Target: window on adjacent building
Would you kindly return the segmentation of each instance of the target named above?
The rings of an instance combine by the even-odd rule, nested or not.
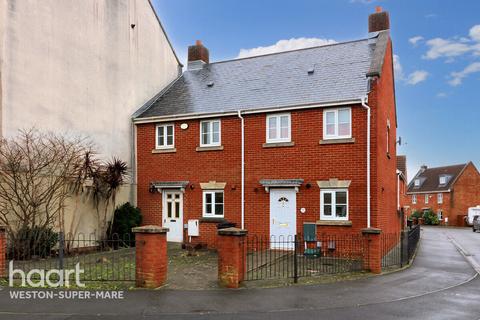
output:
[[[323,113],[323,139],[332,139],[351,138],[351,108],[341,108],[339,109],[325,109]]]
[[[215,191],[203,191],[203,217],[224,217],[224,192],[220,190]]]
[[[417,199],[416,195],[412,195],[412,204],[416,204],[417,203]]]
[[[275,114],[273,115],[268,115],[266,121],[266,134],[267,140],[266,138],[267,143],[286,142],[291,142],[291,114]]]
[[[438,193],[437,196],[437,202],[438,204],[442,204],[443,202],[443,195],[442,193]]]
[[[321,210],[320,219],[323,220],[348,220],[348,190],[344,189],[340,189],[336,190],[321,190],[321,197],[320,201],[321,205],[320,212]]]
[[[220,120],[209,120],[207,121],[201,121],[200,126],[200,146],[221,146],[221,125]]]
[[[447,181],[447,177],[445,176],[440,176],[439,180],[439,184],[441,185],[445,185]]]
[[[438,210],[437,213],[438,220],[443,220],[443,212],[442,210]]]
[[[174,125],[172,124],[168,124],[162,125],[164,124],[160,125],[157,125],[156,130],[156,149],[174,148]]]
[[[425,194],[425,204],[428,204],[429,202],[429,195],[427,194]]]
[[[414,181],[414,185],[415,187],[419,187],[420,185],[420,179],[415,179]]]

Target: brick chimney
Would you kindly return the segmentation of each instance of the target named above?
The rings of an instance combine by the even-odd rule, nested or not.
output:
[[[376,12],[370,15],[368,21],[369,28],[369,32],[376,32],[390,29],[390,26],[389,13],[381,10],[383,9],[379,6],[376,7]]]
[[[198,39],[195,44],[196,45],[189,46],[188,49],[188,64],[187,69],[191,70],[198,69],[202,69],[204,65],[209,63],[209,52],[207,48],[203,46],[202,42]]]

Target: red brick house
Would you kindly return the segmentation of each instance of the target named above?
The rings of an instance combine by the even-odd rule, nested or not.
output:
[[[399,230],[401,222],[397,209],[396,143],[396,114],[392,51],[388,13],[380,10],[369,16],[369,37],[360,40],[228,61],[210,62],[208,51],[199,41],[188,49],[188,69],[167,88],[151,100],[135,114],[137,162],[137,189],[138,205],[143,212],[145,224],[157,224],[169,227],[168,241],[200,243],[215,247],[217,223],[228,221],[248,230],[250,235],[289,236],[302,233],[304,223],[317,223],[317,233],[358,234],[365,228],[378,228],[388,233]]]
[[[480,174],[472,162],[464,164],[430,168],[423,166],[408,185],[407,196],[404,201],[403,206],[409,215],[416,211],[420,211],[431,210],[437,214],[441,223],[456,226],[463,226],[463,218],[467,213],[469,207],[473,207],[480,204]]]

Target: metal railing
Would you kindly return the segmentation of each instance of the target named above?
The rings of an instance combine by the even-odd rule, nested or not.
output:
[[[45,273],[53,269],[67,270],[76,268],[77,264],[82,271],[80,276],[82,281],[135,281],[135,241],[129,234],[123,235],[113,234],[109,239],[101,240],[92,234],[88,235],[80,234],[75,236],[59,233],[57,237],[45,238],[7,238],[7,260],[9,264],[13,262],[13,268],[27,273],[33,270],[44,270]],[[32,271],[31,279],[38,279],[40,274]],[[18,273],[13,275],[13,279],[21,277]]]
[[[245,241],[247,255],[245,280],[257,280],[291,278],[296,282],[301,277],[307,277],[346,273],[358,271],[362,271],[368,258],[367,251],[367,240],[360,235],[321,235],[312,239],[305,239],[300,235],[285,237],[265,237],[249,236]]]
[[[419,225],[414,225],[408,230],[396,233],[386,233],[380,235],[381,246],[382,264],[383,269],[402,267],[408,264],[412,259],[418,244],[420,237],[420,229]]]

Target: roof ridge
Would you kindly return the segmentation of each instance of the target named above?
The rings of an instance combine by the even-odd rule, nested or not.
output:
[[[228,62],[239,61],[249,59],[259,58],[269,56],[289,53],[294,52],[302,51],[306,50],[315,49],[334,46],[347,44],[364,41],[367,41],[371,38],[361,38],[363,39],[352,40],[323,45],[314,46],[310,47],[295,49],[277,52],[246,57],[240,58],[236,58],[218,61],[208,63],[211,64],[216,64]]]
[[[469,163],[468,162],[466,163],[462,163],[450,165],[443,166],[431,167],[427,167],[426,171],[427,170],[436,169],[442,168],[446,168],[458,166],[465,166]]]

